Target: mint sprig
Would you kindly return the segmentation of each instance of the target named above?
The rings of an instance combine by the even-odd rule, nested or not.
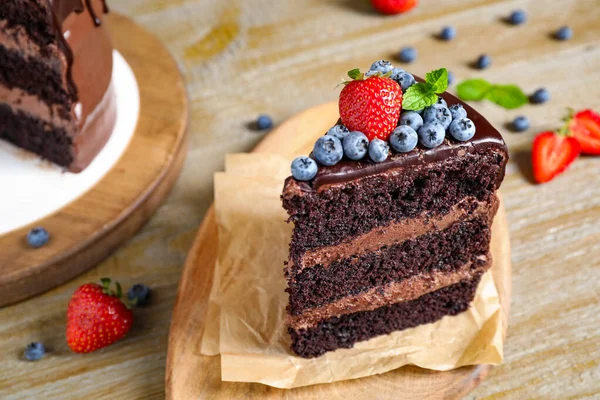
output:
[[[528,103],[528,98],[522,90],[518,86],[510,84],[504,85],[493,84],[482,79],[471,79],[461,82],[457,87],[457,93],[460,99],[467,101],[480,101],[485,99],[490,101],[507,109],[513,109],[518,108]]]
[[[412,85],[403,95],[402,110],[408,110],[417,111],[430,106],[436,103],[438,98],[437,94],[443,93],[448,88],[448,72],[446,68],[443,68],[426,73],[425,82]]]

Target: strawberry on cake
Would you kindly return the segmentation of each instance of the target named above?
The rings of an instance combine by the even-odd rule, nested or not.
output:
[[[289,285],[288,326],[294,352],[303,357],[315,357],[332,350],[351,347],[359,341],[428,323],[465,311],[472,300],[481,277],[491,266],[490,245],[492,221],[498,207],[497,191],[503,179],[508,153],[503,139],[487,120],[470,107],[446,92],[448,73],[444,68],[427,73],[425,81],[417,82],[412,75],[381,59],[365,73],[353,69],[339,99],[340,121],[316,141],[313,152],[292,161],[292,175],[285,182],[281,200],[294,226],[285,273]]]

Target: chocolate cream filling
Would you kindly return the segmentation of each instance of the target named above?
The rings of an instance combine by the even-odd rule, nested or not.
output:
[[[405,241],[410,240],[427,233],[446,229],[456,222],[462,220],[467,221],[485,215],[493,216],[497,208],[497,198],[490,202],[482,202],[472,197],[467,197],[452,207],[449,213],[439,216],[429,217],[427,211],[422,213],[419,217],[392,222],[385,226],[376,227],[364,234],[356,236],[349,241],[335,245],[306,251],[300,258],[297,264],[290,263],[289,270],[291,276],[299,273],[306,268],[318,265],[326,267],[333,262],[343,259],[364,254]]]
[[[32,118],[36,118],[60,128],[62,128],[71,135],[75,134],[77,125],[71,120],[63,118],[64,108],[57,104],[50,106],[36,95],[32,95],[21,89],[17,88],[9,88],[0,84],[0,103],[4,103],[8,105],[16,115],[19,111],[31,115]]]
[[[458,269],[450,272],[435,270],[417,275],[398,282],[393,282],[383,287],[373,288],[360,294],[343,298],[326,305],[304,311],[300,316],[288,315],[288,326],[295,330],[305,329],[315,326],[321,321],[330,318],[362,311],[371,311],[383,306],[395,304],[402,302],[416,299],[426,294],[457,283],[463,280],[472,278],[488,270],[491,265],[491,255],[480,255],[475,262],[468,262]]]

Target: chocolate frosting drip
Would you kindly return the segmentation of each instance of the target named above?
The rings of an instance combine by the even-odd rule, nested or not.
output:
[[[320,165],[316,177],[311,181],[298,183],[303,191],[317,191],[323,186],[347,182],[374,174],[382,173],[392,169],[407,167],[415,167],[443,160],[458,154],[474,153],[488,149],[495,149],[507,158],[508,154],[507,147],[500,133],[480,114],[468,105],[446,91],[441,97],[447,102],[448,106],[457,103],[463,104],[468,116],[474,123],[476,127],[476,134],[471,140],[464,142],[457,141],[448,136],[440,146],[432,149],[427,149],[419,144],[413,151],[406,153],[398,153],[392,152],[386,161],[379,163],[372,162],[368,157],[359,161],[355,161],[344,159],[333,166],[328,167]],[[424,81],[420,78],[415,77],[417,81]],[[293,178],[289,176],[288,180]]]
[[[85,10],[83,3],[83,0],[48,0],[53,11],[59,23],[58,27],[60,32],[60,28],[65,19],[73,12],[80,13]],[[96,26],[100,26],[102,22],[100,18],[97,15],[92,6],[92,0],[85,0],[86,7]],[[106,3],[106,0],[102,0],[104,13],[108,13],[109,9]]]
[[[46,0],[52,12],[52,22],[54,26],[59,47],[67,59],[67,82],[74,101],[78,98],[77,88],[72,78],[73,51],[66,40],[62,31],[62,26],[67,17],[73,12],[82,13],[87,8],[96,26],[100,26],[102,21],[96,14],[91,4],[92,0],[86,0],[86,7],[83,4],[83,0]],[[105,0],[103,0],[103,10],[106,14],[109,10]]]

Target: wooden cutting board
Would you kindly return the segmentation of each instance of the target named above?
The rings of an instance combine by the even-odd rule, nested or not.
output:
[[[22,228],[0,236],[0,307],[22,300],[57,286],[90,269],[130,238],[150,217],[168,194],[180,172],[187,150],[186,134],[188,107],[184,83],[174,60],[159,40],[128,18],[117,13],[109,13],[105,19],[115,47],[124,57],[134,72],[140,91],[140,113],[135,133],[121,158],[96,186],[77,199],[51,215]],[[50,232],[52,239],[46,246],[34,250],[27,246],[25,238],[32,226],[43,226]]]
[[[491,366],[483,365],[465,367],[446,372],[435,372],[412,366],[408,366],[383,374],[354,380],[283,390],[255,383],[222,382],[220,378],[220,356],[209,357],[200,354],[200,342],[203,332],[218,246],[217,228],[214,207],[210,208],[200,228],[185,264],[174,309],[170,332],[166,374],[166,392],[169,399],[196,399],[200,398],[221,399],[243,398],[278,399],[363,399],[386,398],[403,399],[460,399],[475,388],[489,373]],[[338,112],[337,103],[329,103],[308,110],[292,118],[270,133],[256,148],[254,152],[277,153],[289,158],[299,154],[308,154],[316,138],[324,132],[337,120]],[[502,204],[493,225],[492,244],[493,265],[492,272],[504,312],[503,325],[506,334],[511,288],[511,270],[509,238],[504,208]]]

